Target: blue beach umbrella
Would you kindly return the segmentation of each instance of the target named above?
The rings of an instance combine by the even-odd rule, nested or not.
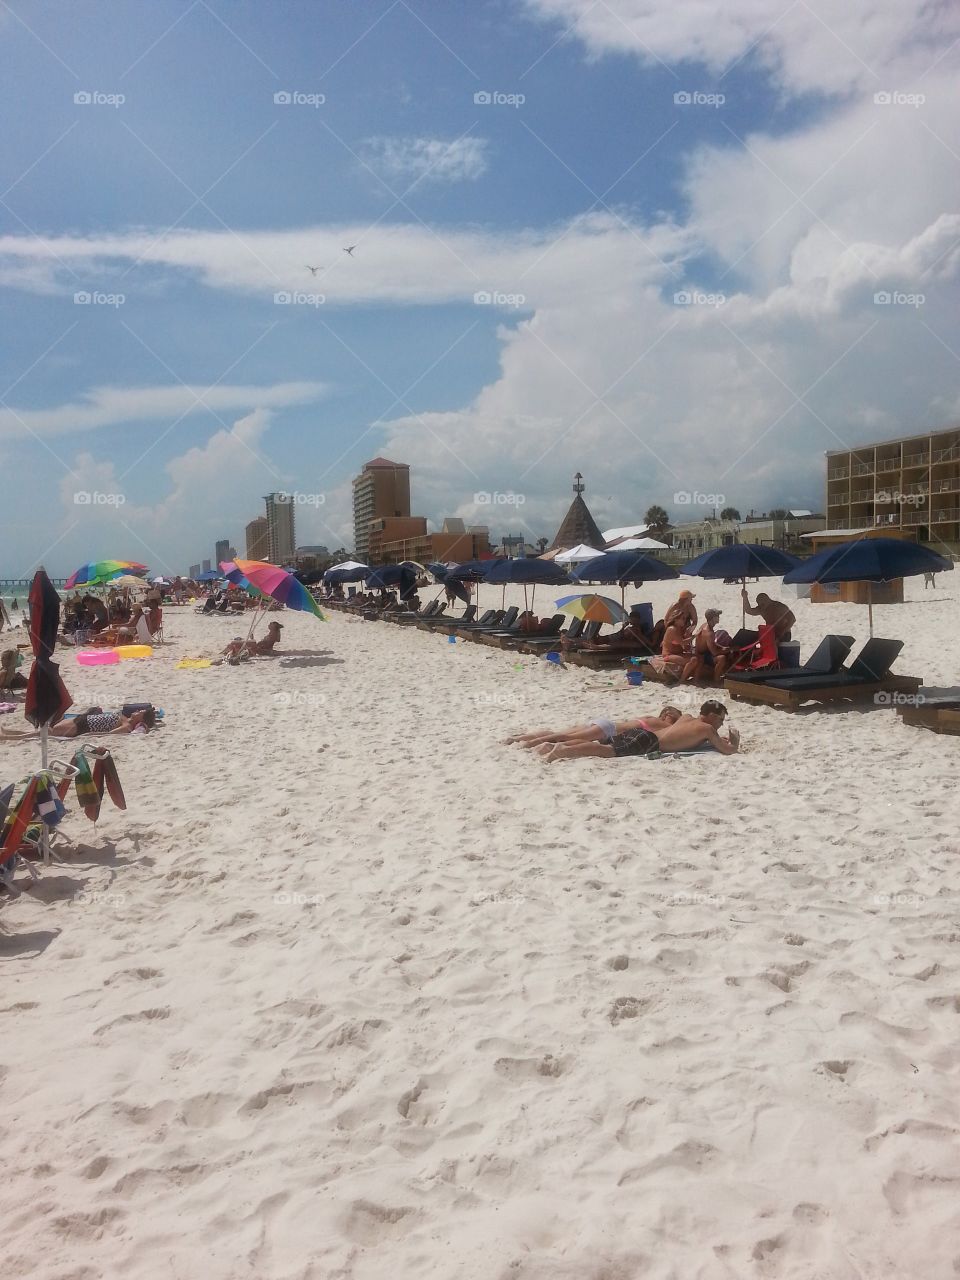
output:
[[[917,543],[891,538],[862,538],[832,546],[801,562],[783,577],[786,584],[861,582],[887,582],[904,577],[952,570],[954,566],[951,560]],[[870,636],[873,636],[872,592],[868,599]]]
[[[689,562],[680,569],[683,574],[709,579],[738,579],[745,588],[746,578],[782,577],[802,563],[798,558],[778,549],[757,544],[734,544],[707,551]],[[745,606],[742,610],[742,626],[745,625]]]
[[[615,549],[578,566],[572,573],[573,580],[579,582],[594,582],[604,584],[618,584],[621,589],[621,605],[624,603],[626,585],[638,586],[645,582],[678,579],[677,571],[654,556],[636,551],[619,551]]]
[[[492,568],[484,579],[488,583],[505,585],[509,583],[522,584],[524,588],[524,602],[527,609],[527,586],[531,584],[534,588],[531,603],[535,595],[535,585],[540,584],[555,586],[571,583],[571,579],[568,573],[554,562],[532,558],[504,559]]]

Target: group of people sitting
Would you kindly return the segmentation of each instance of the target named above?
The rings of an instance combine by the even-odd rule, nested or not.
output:
[[[719,682],[741,655],[732,635],[720,627],[722,611],[716,608],[707,609],[700,624],[692,590],[684,589],[646,640],[651,647],[657,646],[650,664],[657,672],[683,682]],[[776,643],[789,641],[796,618],[788,606],[764,593],[758,593],[755,606],[751,604],[745,586],[741,592],[745,614],[759,618],[772,629]],[[627,624],[617,637],[608,637],[604,643],[609,644],[621,636],[631,638],[637,629]]]
[[[611,759],[629,756],[654,756],[692,751],[710,747],[724,755],[736,754],[740,741],[739,732],[731,726],[726,737],[719,734],[728,710],[719,700],[711,699],[703,703],[697,716],[687,715],[671,705],[665,705],[657,716],[635,717],[623,720],[597,719],[583,725],[560,731],[541,730],[508,738],[506,742],[533,750],[548,762],[590,757]]]
[[[148,644],[155,643],[162,629],[162,611],[159,592],[149,594],[142,604],[131,605],[118,593],[112,593],[106,602],[90,594],[67,601],[63,611],[61,642],[74,645],[111,646],[133,642]]]

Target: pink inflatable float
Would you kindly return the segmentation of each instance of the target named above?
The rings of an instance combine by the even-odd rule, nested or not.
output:
[[[112,665],[120,662],[120,657],[114,649],[101,649],[99,650],[81,650],[77,652],[76,657],[78,664],[86,666]]]

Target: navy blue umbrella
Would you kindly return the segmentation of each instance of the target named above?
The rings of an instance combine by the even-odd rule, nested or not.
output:
[[[653,556],[635,551],[621,551],[613,550],[585,562],[572,572],[574,581],[587,581],[608,584],[616,583],[622,587],[629,585],[637,586],[645,582],[675,579],[679,576],[676,570]]]
[[[618,584],[621,589],[621,604],[625,603],[625,589],[627,585],[640,586],[643,582],[676,579],[678,575],[677,571],[654,556],[636,551],[620,551],[614,550],[587,561],[572,572],[574,581],[587,581],[606,584]]]
[[[531,603],[535,595],[535,585],[542,584],[554,586],[568,584],[571,580],[568,573],[554,562],[533,558],[505,559],[494,565],[484,580],[492,584],[501,584],[505,587],[507,583],[523,584],[525,607],[527,607],[527,586],[531,584],[534,588]]]
[[[855,581],[888,582],[902,577],[953,570],[953,561],[917,543],[891,538],[864,538],[831,546],[804,561],[785,576],[784,583],[837,583]],[[873,635],[872,599],[868,599],[870,636]]]
[[[747,577],[782,577],[801,563],[798,558],[780,550],[758,544],[739,543],[720,547],[704,553],[689,562],[680,569],[682,573],[707,579],[740,580],[745,588]],[[745,604],[742,610],[742,626],[745,626]]]
[[[332,584],[340,584],[359,581],[365,578],[370,571],[369,566],[357,565],[356,567],[347,569],[339,568],[328,569],[323,576],[324,582]]]
[[[449,571],[447,565],[442,563],[431,563],[426,566],[429,572],[434,576],[437,581],[442,582],[446,577]]]
[[[682,573],[701,577],[705,579],[740,580],[758,577],[782,577],[802,563],[798,558],[778,549],[757,544],[738,543],[707,551],[689,562],[680,569]]]
[[[405,564],[399,565],[384,565],[368,571],[365,581],[367,587],[376,590],[385,590],[398,586],[401,600],[409,598],[415,592],[416,570]]]
[[[223,577],[223,574],[218,570],[209,569],[199,574],[196,580],[198,582],[209,582],[217,580]]]

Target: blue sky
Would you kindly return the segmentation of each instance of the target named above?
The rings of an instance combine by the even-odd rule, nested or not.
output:
[[[21,3],[0,16],[4,66],[0,272],[2,318],[0,450],[7,468],[32,480],[10,494],[5,572],[27,572],[39,558],[55,573],[104,555],[131,557],[171,572],[211,554],[217,536],[239,540],[263,493],[281,487],[314,497],[299,509],[299,541],[350,545],[349,479],[365,459],[381,452],[412,463],[415,510],[488,520],[487,492],[518,499],[495,508],[494,530],[553,535],[578,468],[601,525],[633,522],[653,500],[684,516],[675,494],[716,492],[743,509],[778,504],[820,506],[823,449],[956,420],[957,123],[954,13],[904,3],[776,7],[736,0],[707,25],[691,3],[665,10],[641,0],[507,0],[469,5],[403,0],[362,3]],[[924,299],[880,310],[878,288]],[[521,296],[520,305],[475,303],[479,291]],[[523,102],[475,103],[477,92],[522,95]],[[281,93],[324,96],[322,104],[273,101]],[[875,101],[887,90],[924,103]]]

